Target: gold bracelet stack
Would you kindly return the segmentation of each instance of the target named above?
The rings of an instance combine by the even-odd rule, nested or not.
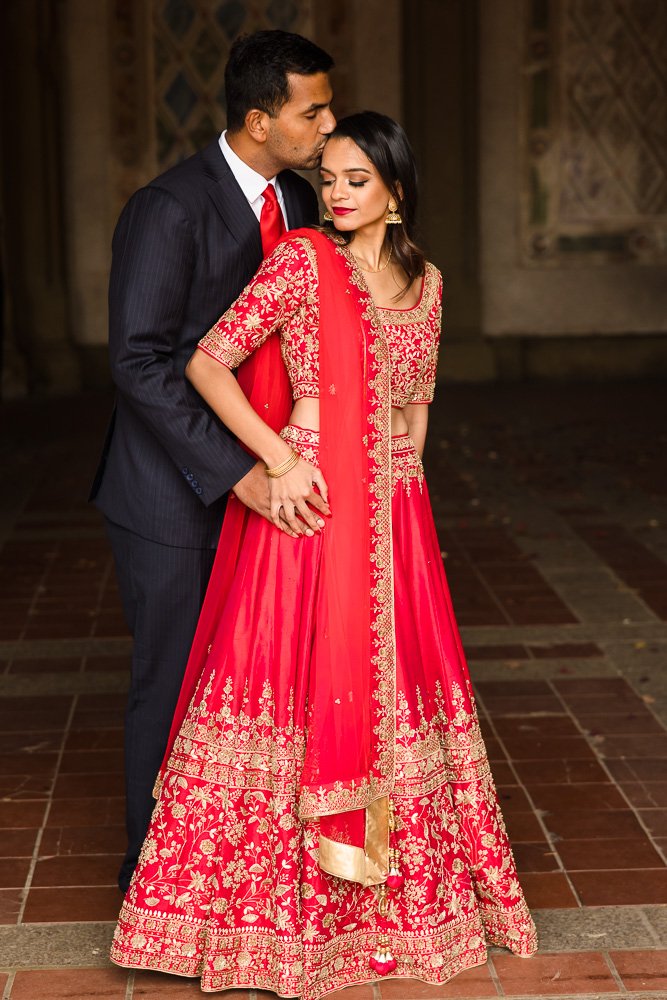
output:
[[[298,463],[300,456],[298,453],[292,450],[290,456],[282,463],[271,469],[266,466],[266,474],[271,478],[278,478],[282,476],[292,469]]]

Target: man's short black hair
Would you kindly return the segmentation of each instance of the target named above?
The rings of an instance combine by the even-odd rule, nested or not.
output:
[[[233,44],[225,72],[225,82],[227,113],[227,127],[230,132],[237,132],[242,128],[248,111],[258,108],[274,117],[291,97],[287,74],[312,75],[328,71],[333,65],[333,60],[323,49],[301,35],[280,30],[263,30],[239,37]]]

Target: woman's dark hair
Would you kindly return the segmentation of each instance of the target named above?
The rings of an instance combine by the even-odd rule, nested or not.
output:
[[[417,198],[417,174],[414,156],[405,132],[397,122],[383,114],[371,111],[364,111],[339,120],[328,141],[338,138],[349,138],[363,151],[376,169],[397,205],[403,224],[387,225],[387,239],[392,249],[394,259],[405,271],[408,281],[395,298],[403,297],[417,277],[425,275],[425,255],[415,242]],[[348,243],[354,238],[352,234],[340,234]],[[334,227],[330,222],[325,228],[330,233]]]
[[[333,65],[333,60],[325,51],[301,35],[276,29],[259,31],[241,36],[233,43],[225,71],[225,84],[227,115],[227,127],[230,132],[237,132],[242,128],[248,111],[256,108],[274,117],[291,97],[287,75],[291,73],[306,76],[328,71]]]

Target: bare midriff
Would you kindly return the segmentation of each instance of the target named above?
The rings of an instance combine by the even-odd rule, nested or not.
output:
[[[302,428],[317,431],[319,430],[319,400],[311,397],[303,397],[296,400],[290,418],[290,423]],[[403,409],[396,407],[392,407],[391,414],[391,436],[399,436],[408,433],[409,428]]]

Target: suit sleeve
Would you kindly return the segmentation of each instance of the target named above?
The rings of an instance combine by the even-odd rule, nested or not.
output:
[[[114,235],[109,300],[109,333],[112,374],[116,386],[164,448],[184,476],[195,474],[201,489],[200,498],[207,507],[236,484],[255,463],[203,404],[174,362],[188,299],[191,278],[196,261],[196,247],[191,223],[177,199],[159,188],[147,187],[136,193],[123,211]]]

